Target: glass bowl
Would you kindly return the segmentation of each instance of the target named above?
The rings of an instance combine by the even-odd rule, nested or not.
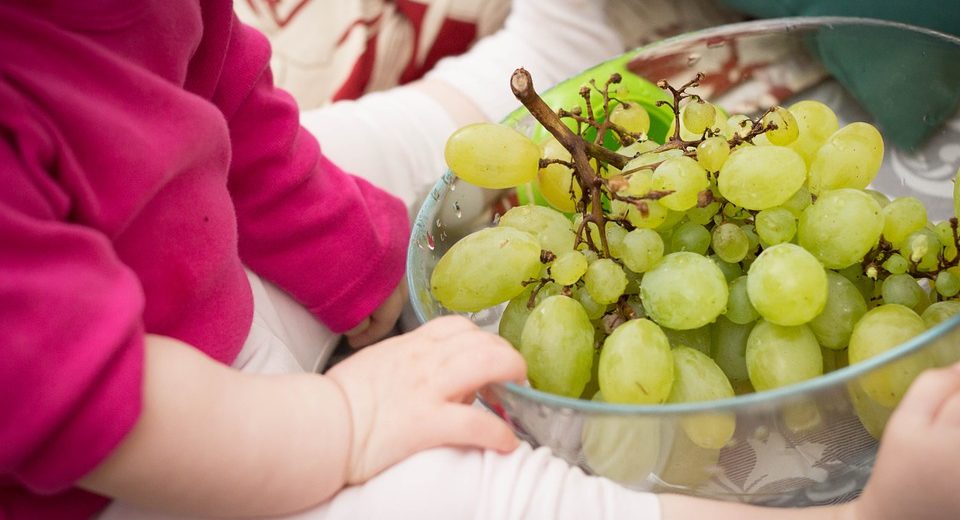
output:
[[[492,385],[481,392],[481,402],[513,426],[519,436],[536,446],[549,446],[555,454],[591,473],[606,476],[634,489],[674,492],[767,505],[798,506],[839,502],[856,496],[863,487],[874,463],[878,438],[892,410],[868,398],[860,388],[861,381],[905,370],[920,358],[940,367],[960,359],[960,317],[954,317],[884,354],[794,386],[717,401],[666,405],[618,405],[559,397],[519,384]],[[549,104],[576,102],[578,88],[592,78],[602,83],[614,70],[622,74],[638,96],[656,97],[639,78],[681,85],[699,72],[706,74],[697,93],[732,113],[756,114],[773,105],[812,99],[823,101],[837,112],[841,124],[866,120],[879,128],[887,145],[882,170],[871,187],[892,196],[913,195],[923,200],[934,222],[953,216],[952,180],[960,165],[960,118],[957,113],[960,84],[960,39],[902,24],[851,18],[794,18],[740,23],[683,35],[631,51],[554,86],[535,85]],[[487,190],[462,182],[448,171],[429,194],[417,215],[409,248],[407,274],[413,307],[420,322],[449,313],[429,294],[430,271],[445,251],[464,235],[493,224],[506,208],[533,197],[522,190]],[[720,415],[735,419],[735,435],[722,449],[705,449],[691,442],[683,426]],[[543,131],[522,107],[508,116],[503,122],[531,135]],[[476,323],[495,332],[502,307],[467,315]],[[654,117],[651,135],[666,130],[664,119]]]

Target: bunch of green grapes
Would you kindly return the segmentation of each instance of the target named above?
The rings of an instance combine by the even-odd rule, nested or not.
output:
[[[570,111],[580,133],[557,131],[539,145],[513,129],[489,123],[464,127],[450,138],[445,152],[448,165],[462,180],[496,189],[534,181],[550,206],[523,205],[505,211],[496,225],[461,239],[442,257],[431,275],[433,297],[452,311],[471,312],[505,304],[498,331],[525,356],[531,386],[557,395],[617,403],[653,404],[730,398],[739,393],[780,388],[883,353],[960,311],[957,219],[931,223],[922,202],[910,196],[893,200],[868,188],[880,168],[885,147],[879,131],[860,121],[841,127],[831,108],[814,100],[771,109],[757,118],[727,113],[687,91],[696,81],[670,91],[674,121],[663,144],[646,137],[651,119],[641,104],[618,101],[610,83],[597,90],[605,101],[588,116]],[[913,378],[936,360],[916,356],[864,378],[856,390],[858,409],[892,409]],[[720,415],[684,421],[688,439],[703,448],[720,448],[733,436],[733,417]],[[591,147],[579,163],[571,143],[593,129],[591,144],[617,143],[601,152]],[[556,114],[531,111],[549,130]]]

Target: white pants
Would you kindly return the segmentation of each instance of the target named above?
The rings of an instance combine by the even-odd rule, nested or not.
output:
[[[655,495],[629,491],[608,480],[589,476],[552,455],[546,448],[534,449],[525,444],[508,455],[475,449],[438,448],[419,453],[394,466],[362,485],[346,488],[329,501],[316,508],[290,517],[285,520],[430,519],[458,520],[463,519],[503,520],[516,519],[612,519],[659,520],[659,503]],[[250,274],[255,304],[255,315],[250,334],[234,366],[240,370],[261,373],[279,373],[314,371],[326,363],[339,338],[319,323],[302,307],[277,288]],[[126,503],[115,502],[100,515],[99,520],[186,520],[185,518],[148,511]]]

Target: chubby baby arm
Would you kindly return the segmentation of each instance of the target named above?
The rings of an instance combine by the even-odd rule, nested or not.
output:
[[[241,373],[212,360],[185,343],[164,336],[146,336],[142,410],[136,424],[110,456],[78,483],[83,488],[130,503],[163,511],[198,516],[269,516],[295,512],[320,503],[338,491],[345,483],[350,429],[347,406],[337,385],[330,379],[310,374],[286,375],[254,375]]]

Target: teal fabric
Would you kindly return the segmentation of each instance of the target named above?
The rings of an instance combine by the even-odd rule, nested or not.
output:
[[[722,0],[728,5],[744,13],[761,18],[801,16],[849,16],[873,18],[900,22],[932,29],[960,37],[960,3],[956,0],[758,0]]]
[[[811,39],[810,46],[831,72],[876,119],[881,131],[890,142],[907,149],[920,145],[927,136],[956,113],[960,98],[960,44],[934,36],[915,38],[899,28],[881,27],[864,27],[856,31],[824,29]],[[761,18],[799,16],[853,16],[894,21],[920,26],[960,37],[960,1],[856,0],[724,0],[726,4],[747,14]]]

